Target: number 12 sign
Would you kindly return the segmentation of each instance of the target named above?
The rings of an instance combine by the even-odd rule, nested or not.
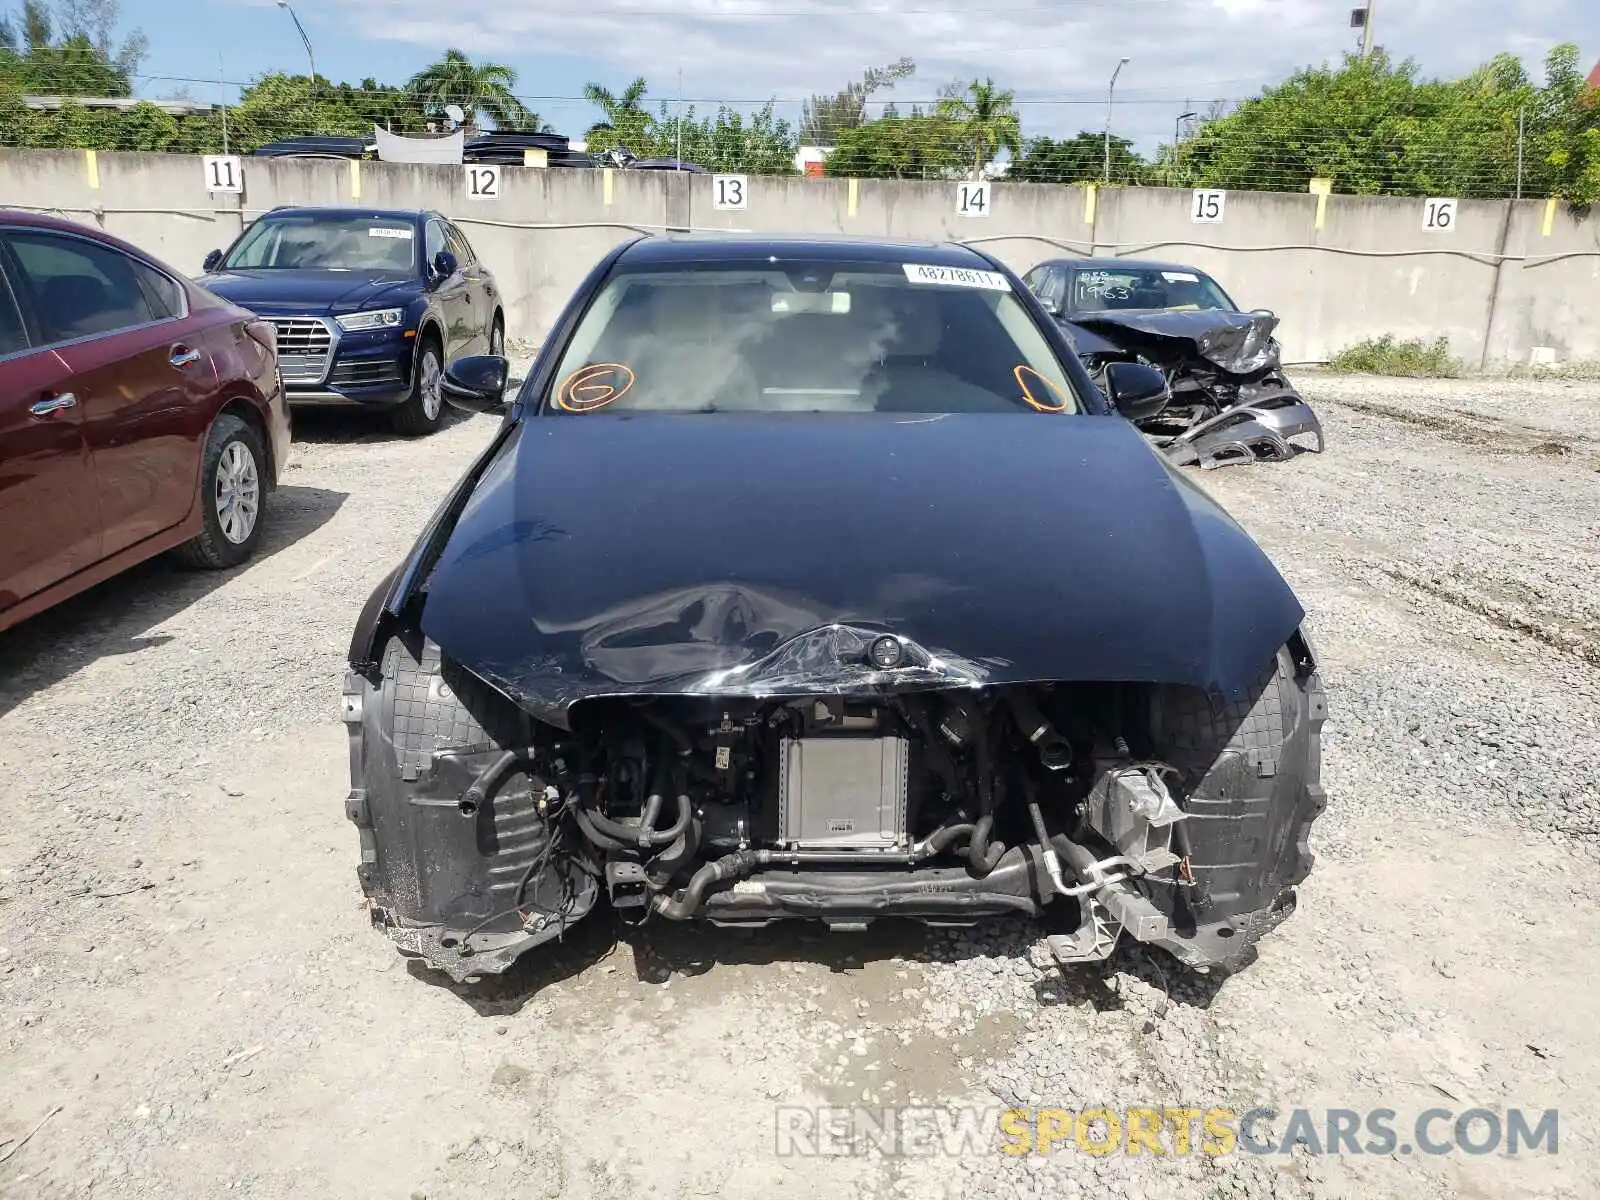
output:
[[[500,168],[496,165],[467,165],[465,172],[467,198],[476,200],[495,199],[500,198]]]

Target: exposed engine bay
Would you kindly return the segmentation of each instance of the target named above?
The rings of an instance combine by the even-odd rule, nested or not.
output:
[[[1208,469],[1229,464],[1285,461],[1301,450],[1322,451],[1325,443],[1319,419],[1282,373],[1280,347],[1272,335],[1279,321],[1273,314],[1207,310],[1190,312],[1144,312],[1080,314],[1071,318],[1073,336],[1086,367],[1101,386],[1106,366],[1117,361],[1139,362],[1159,369],[1167,376],[1173,398],[1163,411],[1139,423],[1141,429],[1174,463]]]
[[[542,722],[428,644],[418,660],[398,639],[389,641],[377,679],[351,674],[344,709],[353,740],[350,816],[362,830],[362,880],[375,920],[406,951],[459,978],[505,971],[521,953],[560,937],[605,898],[623,922],[700,919],[723,925],[758,925],[794,916],[853,931],[887,915],[955,925],[1002,913],[1060,912],[1067,930],[1051,940],[1062,963],[1106,958],[1124,935],[1165,948],[1195,968],[1247,963],[1255,941],[1293,906],[1289,888],[1310,869],[1304,838],[1322,803],[1313,754],[1324,705],[1309,651],[1297,637],[1266,670],[1252,703],[1225,704],[1195,688],[1145,684],[1077,684],[861,689],[812,695],[603,696],[574,705],[566,730]],[[892,670],[900,641],[881,635],[867,649],[874,664]]]

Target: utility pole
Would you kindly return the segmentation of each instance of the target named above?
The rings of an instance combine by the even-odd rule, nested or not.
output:
[[[227,97],[225,81],[225,71],[221,54],[219,54],[219,75],[218,79],[221,116],[222,151],[225,156],[229,151],[229,134],[227,120]]]
[[[1123,66],[1129,63],[1130,59],[1126,56],[1121,58],[1109,82],[1103,144],[1104,151],[1103,182],[1109,184],[1111,169],[1111,133],[1112,107],[1115,84]]]
[[[1363,29],[1361,56],[1363,60],[1367,59],[1370,55],[1372,47],[1373,27],[1373,18],[1375,6],[1375,0],[1366,0],[1365,7],[1365,17]]]
[[[1515,199],[1522,200],[1523,184],[1525,139],[1525,120],[1526,112],[1525,108],[1519,108],[1518,121],[1518,134]]]

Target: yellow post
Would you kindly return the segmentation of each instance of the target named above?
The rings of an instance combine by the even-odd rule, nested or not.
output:
[[[848,180],[848,215],[852,217],[856,215],[858,207],[859,187],[859,180],[853,177]]]
[[[1318,231],[1324,227],[1327,199],[1331,193],[1333,180],[1324,178],[1314,178],[1309,181],[1308,191],[1317,197],[1317,203],[1314,226]]]
[[[1084,211],[1084,224],[1093,225],[1096,217],[1097,195],[1097,185],[1091,183],[1085,186],[1084,193],[1085,204]]]
[[[1541,236],[1547,237],[1551,235],[1558,202],[1557,198],[1551,197],[1547,201],[1542,224]]]
[[[85,164],[88,187],[92,189],[99,189],[100,185],[97,156],[97,152],[93,149],[84,150],[85,158]]]
[[[604,205],[609,207],[613,204],[614,190],[614,168],[607,167],[603,169],[603,195]]]
[[[361,162],[357,159],[352,159],[349,164],[350,178],[350,194],[353,199],[359,199],[361,195]]]

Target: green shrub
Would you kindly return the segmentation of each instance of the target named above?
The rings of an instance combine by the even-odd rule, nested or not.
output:
[[[1455,377],[1461,373],[1460,364],[1450,356],[1447,338],[1441,337],[1430,343],[1417,339],[1399,341],[1389,334],[1375,339],[1368,339],[1342,350],[1330,360],[1329,368],[1337,372],[1419,377]]]

